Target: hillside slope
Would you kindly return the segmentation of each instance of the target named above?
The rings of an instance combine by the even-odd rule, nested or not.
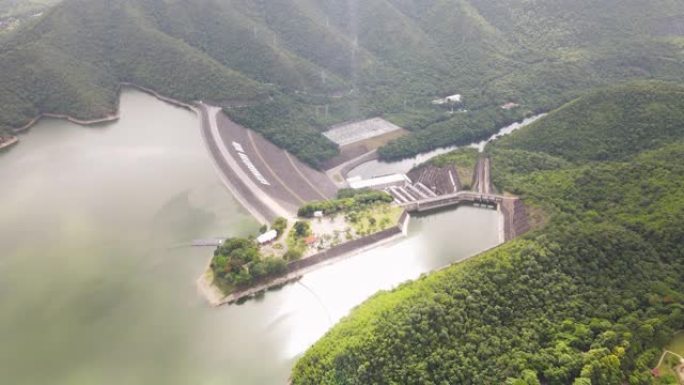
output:
[[[506,137],[497,143],[497,147],[520,149],[535,152],[542,152],[571,161],[577,162],[593,160],[626,160],[644,150],[655,148],[684,137],[684,86],[663,83],[642,82],[617,86],[594,92],[550,113],[547,118],[539,121],[517,135]]]
[[[501,189],[521,194],[526,202],[544,210],[550,217],[547,226],[466,262],[370,298],[330,331],[299,360],[292,374],[293,384],[502,384],[595,384],[608,385],[657,383],[650,373],[661,349],[674,331],[684,327],[684,171],[684,135],[660,137],[655,130],[653,138],[659,140],[654,147],[649,143],[634,149],[632,162],[582,160],[581,154],[593,159],[591,137],[577,139],[580,145],[566,155],[577,160],[574,164],[546,152],[534,152],[515,146],[518,137],[525,137],[542,125],[521,129],[504,147],[497,144],[490,149],[495,180]],[[626,111],[613,115],[619,120],[607,123],[599,114],[601,103],[580,111],[569,105],[563,114],[551,114],[542,121],[546,127],[559,127],[562,118],[587,119],[598,132],[608,132],[631,117]],[[659,106],[671,102],[670,87],[657,84],[651,86],[653,100],[635,104],[629,93],[610,93],[605,102],[616,106],[645,108],[649,103]],[[592,101],[592,95],[573,103]],[[646,85],[636,85],[632,91],[637,92]],[[627,131],[624,142],[634,140]],[[580,115],[569,116],[570,110]]]
[[[201,98],[223,105],[234,119],[271,137],[287,137],[279,143],[302,157],[310,137],[334,122],[381,115],[417,133],[400,139],[380,151],[383,159],[396,159],[438,146],[462,143],[487,136],[502,125],[533,112],[551,109],[597,85],[638,78],[684,80],[682,29],[684,3],[665,0],[540,1],[531,3],[523,0],[370,0],[364,1],[306,0],[65,0],[37,19],[24,23],[18,30],[0,40],[0,131],[23,126],[39,112],[63,113],[88,120],[112,112],[116,107],[119,81],[133,82],[186,102]],[[464,94],[466,112],[452,114],[450,109],[431,104],[432,99],[455,93]],[[324,150],[307,160],[316,165],[335,153]],[[498,106],[513,100],[522,107],[507,112]]]

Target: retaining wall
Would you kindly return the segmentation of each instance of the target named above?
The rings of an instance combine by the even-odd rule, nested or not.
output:
[[[403,211],[396,225],[388,229],[357,239],[349,241],[303,259],[288,263],[286,272],[282,275],[272,278],[267,281],[243,290],[231,293],[221,300],[218,305],[234,303],[254,296],[275,287],[281,286],[298,280],[305,274],[315,269],[342,259],[362,252],[398,237],[405,235],[410,218],[409,212]]]

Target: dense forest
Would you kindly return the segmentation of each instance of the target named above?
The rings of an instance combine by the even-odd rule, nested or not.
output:
[[[658,383],[650,371],[674,331],[684,328],[684,121],[677,112],[667,113],[681,104],[684,87],[655,83],[641,83],[594,93],[579,99],[488,148],[498,189],[519,194],[525,202],[546,215],[546,224],[524,236],[470,260],[377,295],[359,306],[321,339],[296,363],[291,382],[297,384],[510,384],[637,385]],[[564,146],[571,137],[576,146]]]
[[[380,115],[414,132],[380,150],[382,159],[397,159],[442,145],[466,143],[486,137],[503,125],[537,112],[550,110],[582,94],[588,88],[629,79],[684,80],[680,24],[684,13],[684,3],[666,0],[639,1],[607,0],[598,1],[450,0],[370,0],[364,1],[300,0],[65,0],[39,17],[26,22],[10,35],[0,37],[0,131],[20,127],[41,112],[68,114],[81,119],[99,118],[117,109],[119,82],[131,82],[183,101],[206,100],[222,106],[233,119],[257,130],[314,166],[335,155],[337,148],[319,133],[336,122]],[[457,106],[432,105],[432,99],[462,93],[464,102]],[[512,101],[521,106],[507,111],[499,106]]]
[[[260,281],[286,272],[286,260],[279,258],[262,255],[255,240],[248,238],[232,238],[227,240],[215,250],[210,266],[214,277],[213,282],[225,295],[236,289],[243,288]]]

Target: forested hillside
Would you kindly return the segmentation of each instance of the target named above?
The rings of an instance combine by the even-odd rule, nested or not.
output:
[[[534,112],[549,110],[595,86],[634,78],[684,79],[682,62],[684,3],[666,0],[537,1],[511,0],[166,0],[65,0],[38,18],[30,20],[0,42],[0,130],[21,127],[39,112],[61,113],[84,119],[100,117],[116,109],[119,82],[132,82],[186,102],[201,98],[222,105],[235,120],[259,131],[314,165],[336,154],[332,144],[319,136],[320,130],[339,121],[381,115],[415,132],[379,151],[384,159],[400,158],[441,145],[464,143],[487,136],[500,126]],[[444,107],[431,104],[433,99],[456,93],[464,95],[464,105]],[[521,106],[506,111],[499,107],[510,101]]]
[[[549,119],[542,119],[517,135],[505,137],[496,145],[503,147],[546,153],[570,161],[578,162],[592,160],[626,160],[635,154],[647,149],[656,148],[684,136],[684,86],[663,83],[638,82],[631,84],[615,86],[594,92],[587,96],[574,101],[550,114]]]
[[[522,385],[541,384],[608,385],[657,383],[650,371],[674,331],[684,328],[684,141],[683,120],[675,121],[647,114],[638,122],[628,109],[668,111],[668,107],[682,102],[678,87],[659,84],[638,84],[584,97],[489,148],[495,182],[500,189],[520,194],[527,203],[543,211],[549,220],[544,227],[485,254],[403,286],[391,292],[380,293],[355,309],[304,355],[293,370],[292,384],[497,384]],[[591,133],[574,139],[580,144],[558,154],[555,146],[531,148],[534,135],[567,136],[566,118],[592,127],[600,138],[632,145],[629,152],[603,160],[596,154],[607,149],[593,145]],[[651,130],[651,141],[639,141],[641,132],[628,128],[641,124]],[[599,114],[606,105],[615,106],[608,115]],[[600,96],[602,103],[590,103]],[[670,128],[657,130],[664,123]]]

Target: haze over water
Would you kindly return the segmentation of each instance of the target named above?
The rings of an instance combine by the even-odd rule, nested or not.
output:
[[[0,363],[0,379],[6,384],[207,384],[264,385],[285,383],[294,359],[349,310],[374,293],[497,244],[497,212],[466,207],[454,211],[412,220],[408,238],[313,272],[299,282],[243,305],[209,308],[196,292],[195,281],[203,271],[213,250],[185,247],[194,238],[253,234],[258,227],[219,182],[199,134],[198,122],[192,113],[168,105],[140,92],[124,91],[121,102],[122,120],[105,126],[85,128],[57,120],[42,120],[13,150],[0,155]]]

